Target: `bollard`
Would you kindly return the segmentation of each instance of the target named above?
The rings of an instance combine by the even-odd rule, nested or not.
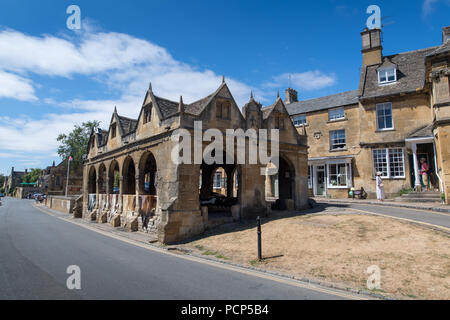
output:
[[[262,261],[262,256],[261,239],[261,220],[259,216],[257,218],[257,228],[258,246],[258,261]]]

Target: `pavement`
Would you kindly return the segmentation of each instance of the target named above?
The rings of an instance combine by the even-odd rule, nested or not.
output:
[[[172,253],[160,248],[150,246],[139,239],[148,239],[145,234],[137,233],[127,237],[117,231],[100,230],[108,227],[95,224],[85,225],[77,219],[45,213],[34,206],[32,201],[5,198],[0,210],[0,299],[162,299],[167,300],[196,299],[213,300],[223,299],[250,300],[259,299],[263,300],[344,299],[363,299],[368,297],[362,296],[251,270],[222,264],[186,255]],[[66,284],[70,275],[67,271],[68,267],[76,265],[81,269],[81,290],[69,290]]]
[[[439,203],[425,203],[427,202],[419,203],[397,202],[392,199],[389,199],[382,202],[378,202],[377,200],[349,199],[332,199],[320,197],[315,197],[314,200],[319,203],[330,203],[353,204],[360,204],[373,205],[394,207],[414,209],[427,210],[436,212],[449,213],[450,215],[450,205],[446,205]]]

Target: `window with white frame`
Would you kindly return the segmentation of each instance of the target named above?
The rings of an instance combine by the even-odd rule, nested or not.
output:
[[[340,120],[345,118],[344,108],[339,108],[335,109],[330,109],[329,112],[329,121],[333,121]]]
[[[333,150],[345,149],[346,147],[346,138],[345,129],[341,130],[330,131],[330,149]]]
[[[301,126],[306,125],[306,115],[304,114],[302,115],[300,115],[294,116],[293,120],[294,126]]]
[[[351,173],[350,164],[346,163],[330,163],[327,168],[328,176],[328,188],[348,188],[351,184]]]
[[[396,81],[397,81],[396,73],[396,69],[395,67],[392,67],[388,68],[378,69],[378,80],[379,84],[383,84],[392,83]]]
[[[378,130],[384,130],[393,129],[393,124],[392,107],[392,103],[388,102],[390,103],[385,103],[377,104],[376,106],[377,122],[377,126]]]
[[[387,148],[383,149],[373,149],[373,159],[374,177],[378,171],[383,174],[380,176],[387,178],[405,178],[404,157],[404,153],[402,148]]]

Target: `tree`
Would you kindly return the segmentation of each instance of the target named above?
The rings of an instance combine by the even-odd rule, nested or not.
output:
[[[5,176],[2,174],[0,174],[0,187],[3,187],[3,185],[5,181]]]
[[[81,167],[83,160],[83,155],[87,154],[88,150],[88,145],[90,136],[93,130],[95,131],[99,126],[100,122],[95,120],[93,121],[85,122],[80,126],[75,124],[73,131],[68,134],[60,134],[57,139],[60,144],[57,151],[59,156],[64,160],[72,156],[73,160],[70,166],[75,170]]]
[[[38,180],[42,173],[42,170],[40,169],[34,168],[26,174],[24,175],[23,182],[28,183],[34,183]]]

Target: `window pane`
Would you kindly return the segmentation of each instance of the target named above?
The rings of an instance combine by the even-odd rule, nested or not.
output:
[[[345,117],[344,108],[339,108],[337,109],[333,109],[329,110],[329,119],[330,121],[339,119],[343,119]]]
[[[404,177],[405,175],[404,170],[403,153],[403,149],[399,148],[394,148],[396,149],[389,149],[389,160],[390,176],[393,177]]]
[[[373,152],[374,173],[375,175],[377,172],[381,172],[383,177],[388,177],[388,166],[386,158],[386,149],[374,149]]]
[[[389,129],[393,128],[392,111],[392,104],[390,103],[386,103],[382,104],[378,104],[376,107],[377,113],[378,129]]]
[[[340,149],[345,148],[346,144],[346,141],[345,130],[337,130],[335,131],[331,131],[330,134],[330,146],[332,150],[335,149]]]

